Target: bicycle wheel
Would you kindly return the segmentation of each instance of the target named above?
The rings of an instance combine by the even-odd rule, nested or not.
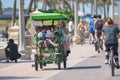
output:
[[[67,56],[63,55],[63,65],[65,69],[66,67],[66,57]]]
[[[38,61],[38,56],[36,54],[35,56],[35,70],[38,71],[38,62],[37,59]]]
[[[111,67],[111,72],[113,77],[115,75],[114,68],[115,70],[113,60],[112,58]]]
[[[99,50],[98,49],[97,46],[97,42],[94,42],[95,51]]]
[[[56,55],[57,61],[58,69],[61,70],[61,55],[59,54]]]
[[[40,65],[40,69],[44,68],[43,67],[43,63],[41,62],[39,62]],[[40,60],[42,60],[42,57],[40,57]]]
[[[115,70],[113,58],[113,54],[111,52],[110,61],[111,71],[111,75],[114,76],[115,74],[114,70]]]
[[[100,52],[100,40],[98,40],[97,43],[97,50],[99,54]]]

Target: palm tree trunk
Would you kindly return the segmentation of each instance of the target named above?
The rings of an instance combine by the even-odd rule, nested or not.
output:
[[[91,15],[93,15],[93,3],[91,1]]]
[[[16,0],[14,0],[13,11],[12,19],[12,23],[11,26],[14,26],[16,18]]]
[[[104,17],[106,21],[106,12],[105,3],[104,5]]]
[[[37,6],[37,0],[34,0],[34,10],[36,10]]]
[[[33,0],[30,0],[30,1],[26,14],[29,15],[32,8],[33,2]],[[28,19],[28,18],[25,17],[25,27],[26,27]]]
[[[85,6],[83,1],[82,5],[83,11],[83,17],[85,14]]]
[[[2,4],[1,0],[0,1],[0,15],[2,15]]]
[[[107,17],[109,17],[109,5],[107,5]]]

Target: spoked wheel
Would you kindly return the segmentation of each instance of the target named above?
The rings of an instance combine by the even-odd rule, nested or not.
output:
[[[37,62],[38,58],[38,55],[35,55],[35,70],[38,71],[38,60]]]
[[[97,46],[97,42],[94,43],[95,49],[96,52],[98,50]]]
[[[113,59],[112,57],[111,59],[111,63],[110,61],[111,67],[111,73],[113,77],[115,74],[114,70],[115,70]]]
[[[57,57],[57,61],[58,69],[61,70],[61,54],[57,54],[56,57]]]
[[[44,68],[43,67],[43,63],[41,62],[39,62],[40,65],[40,69]],[[40,60],[42,60],[42,57],[40,57]]]
[[[99,54],[100,52],[100,43],[98,41],[97,48]]]
[[[63,55],[63,65],[65,69],[66,67],[66,57],[67,56]]]
[[[100,47],[101,42],[100,38],[97,42],[97,47],[98,53],[100,53],[101,45]]]
[[[38,63],[40,64],[40,69],[44,68],[43,67],[43,66],[42,62]]]

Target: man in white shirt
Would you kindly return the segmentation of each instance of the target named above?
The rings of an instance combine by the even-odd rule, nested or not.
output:
[[[71,18],[68,24],[69,35],[72,36],[73,34],[73,22]]]

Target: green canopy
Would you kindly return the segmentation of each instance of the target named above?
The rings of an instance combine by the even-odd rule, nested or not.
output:
[[[67,20],[68,19],[65,15],[57,13],[41,13],[37,14],[34,14],[30,15],[30,19],[35,21],[44,20]]]

